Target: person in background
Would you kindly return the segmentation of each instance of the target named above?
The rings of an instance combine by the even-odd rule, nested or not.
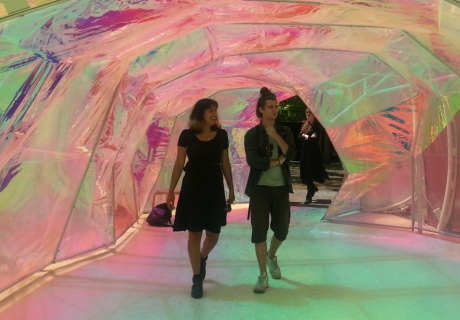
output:
[[[314,182],[324,183],[329,177],[323,165],[320,144],[320,139],[324,131],[324,129],[308,108],[306,111],[306,120],[302,126],[298,136],[303,142],[301,151],[300,172],[300,177],[303,184],[306,184],[307,190],[306,198],[303,204],[308,204],[312,203],[312,199],[318,189]]]
[[[222,226],[226,225],[226,206],[233,203],[235,199],[233,182],[228,152],[229,142],[227,132],[220,127],[217,113],[218,103],[211,99],[202,99],[197,101],[190,115],[189,128],[182,131],[178,140],[177,156],[172,173],[169,190],[166,201],[169,208],[173,209],[175,201],[174,190],[184,169],[185,173],[178,200],[174,223],[173,231],[188,231],[188,252],[193,274],[192,281],[191,296],[196,299],[203,297],[203,281],[206,275],[206,264],[208,256],[217,243]],[[229,193],[228,199],[225,199],[223,177],[225,178]],[[201,242],[204,229],[206,238]],[[186,156],[188,160],[184,167]]]
[[[245,134],[244,143],[247,163],[250,167],[245,193],[250,199],[249,207],[252,230],[251,242],[255,244],[255,248],[260,274],[254,288],[254,293],[264,293],[268,287],[267,264],[271,275],[274,279],[281,279],[281,271],[278,264],[276,255],[279,248],[288,235],[291,213],[290,209],[289,194],[293,192],[289,166],[289,161],[295,160],[296,152],[295,143],[292,132],[288,127],[279,125],[275,121],[278,114],[278,105],[276,97],[268,88],[264,87],[260,90],[260,96],[257,103],[256,110],[257,117],[261,119],[260,124],[252,128]],[[274,233],[267,251],[267,234],[269,226]]]

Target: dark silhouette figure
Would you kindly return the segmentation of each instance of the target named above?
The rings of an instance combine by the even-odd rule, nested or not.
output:
[[[306,113],[306,120],[303,125],[298,136],[303,142],[301,151],[300,172],[301,182],[307,186],[307,195],[304,204],[308,204],[312,202],[312,198],[318,189],[314,182],[315,181],[319,183],[324,183],[329,177],[323,165],[320,144],[320,139],[324,133],[324,129],[311,112],[307,108]]]

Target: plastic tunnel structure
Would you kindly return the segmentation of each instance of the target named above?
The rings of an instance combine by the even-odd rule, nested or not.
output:
[[[0,100],[0,292],[52,263],[80,255],[113,244],[151,204],[154,191],[168,187],[178,135],[186,126],[188,113],[196,100],[207,96],[218,100],[221,123],[231,139],[230,150],[238,202],[248,201],[243,192],[248,171],[243,146],[243,134],[256,123],[254,104],[261,86],[268,86],[281,100],[298,94],[326,129],[347,173],[344,183],[324,216],[325,220],[409,228],[455,236],[460,235],[459,142],[460,74],[460,2],[444,0],[395,0],[379,1],[325,0],[321,1],[163,0],[76,0],[72,1],[20,0],[28,9],[10,15],[7,0],[0,3]]]

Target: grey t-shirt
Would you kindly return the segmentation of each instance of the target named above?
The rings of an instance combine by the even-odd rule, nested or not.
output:
[[[285,185],[284,177],[282,171],[281,165],[275,165],[277,166],[272,166],[267,170],[263,172],[259,180],[258,185],[273,186],[281,186]],[[270,147],[272,151],[271,160],[278,160],[279,156],[278,144],[276,140],[270,137],[269,140]]]

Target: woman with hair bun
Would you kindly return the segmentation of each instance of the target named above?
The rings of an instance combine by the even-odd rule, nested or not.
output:
[[[174,191],[183,170],[185,172],[177,205],[173,229],[175,231],[188,231],[188,253],[193,273],[191,293],[192,298],[201,298],[203,294],[203,281],[206,275],[206,263],[208,256],[217,243],[222,226],[226,226],[226,208],[235,201],[234,189],[228,152],[229,142],[227,132],[220,127],[217,113],[218,103],[211,99],[201,99],[195,104],[190,115],[189,128],[182,131],[178,140],[177,157],[173,168],[168,196],[166,202],[169,208],[173,208],[175,199]],[[229,191],[229,198],[225,199],[223,177],[225,178]],[[201,243],[203,230],[205,230],[205,240]],[[188,162],[184,165],[187,156]]]
[[[281,279],[281,272],[278,265],[276,253],[287,236],[291,217],[289,198],[289,193],[293,193],[289,164],[296,157],[296,149],[292,131],[288,127],[277,124],[276,120],[278,113],[278,104],[276,96],[268,88],[264,87],[260,91],[260,95],[256,108],[256,115],[261,119],[260,124],[250,129],[245,136],[244,141],[247,163],[251,166],[245,191],[250,200],[249,208],[252,230],[251,242],[255,244],[255,248],[260,274],[254,288],[254,293],[264,293],[268,287],[267,265],[272,278]],[[269,226],[274,233],[267,251],[267,234]]]

